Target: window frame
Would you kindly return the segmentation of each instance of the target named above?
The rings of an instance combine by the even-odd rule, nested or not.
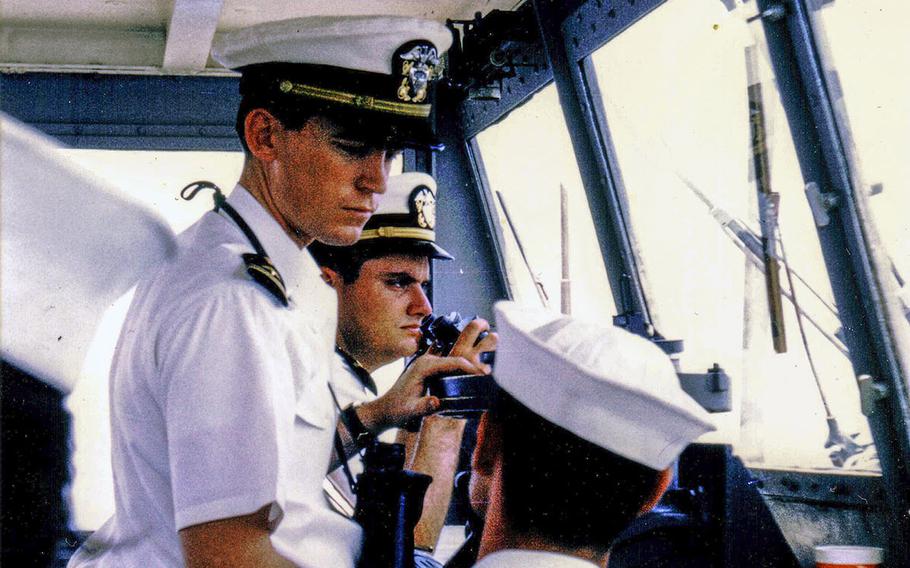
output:
[[[879,388],[860,392],[878,451],[889,508],[897,521],[893,523],[892,540],[910,532],[910,519],[896,513],[910,510],[910,467],[910,388],[905,373],[910,374],[910,346],[900,346],[889,328],[886,304],[879,274],[886,274],[870,245],[864,226],[871,222],[856,205],[859,188],[853,176],[853,148],[844,143],[846,125],[838,123],[810,21],[811,1],[797,0],[787,3],[783,13],[773,9],[785,7],[776,0],[757,0],[757,11],[760,15],[804,178],[838,195],[839,203],[826,227],[817,227],[825,263],[845,332],[855,374],[868,376]],[[586,1],[574,9],[539,0],[530,0],[537,10],[550,53],[561,101],[574,109],[566,110],[567,118],[590,105],[594,80],[586,63],[588,56],[638,19],[662,4],[664,0],[643,0],[623,2]],[[589,135],[587,148],[577,154],[593,159],[613,195],[617,197],[617,182],[609,172],[619,173],[619,168],[607,169],[597,159],[599,150],[610,155],[608,149],[598,149]],[[910,550],[897,546],[903,560],[910,564]],[[600,122],[605,141],[609,139],[607,124]],[[885,391],[889,394],[877,398],[871,394]]]
[[[856,206],[857,185],[851,174],[855,159],[848,144],[844,144],[846,125],[838,123],[812,31],[807,0],[790,1],[782,15],[773,9],[782,5],[774,0],[757,0],[774,67],[804,178],[836,193],[841,200],[828,225],[817,229],[856,376],[868,375],[887,395],[875,399],[864,393],[864,406],[873,409],[867,415],[878,451],[889,508],[893,512],[910,510],[910,495],[904,490],[910,483],[910,396],[908,384],[910,363],[910,347],[900,347],[888,326],[888,314],[878,274],[882,273],[863,226],[871,222]],[[522,8],[534,10],[543,44],[545,70],[537,69],[530,76],[520,67],[518,77],[503,82],[503,99],[494,103],[469,101],[463,103],[462,124],[466,140],[506,115],[552,79],[556,84],[594,219],[618,310],[639,312],[651,321],[635,255],[634,236],[627,223],[624,187],[588,57],[598,48],[662,4],[665,0],[642,0],[622,2],[586,1],[567,4],[530,0]],[[910,533],[910,519],[895,523],[893,536]],[[530,58],[540,65],[538,49]],[[811,474],[788,473],[793,476],[811,478]],[[622,273],[624,282],[614,281]]]

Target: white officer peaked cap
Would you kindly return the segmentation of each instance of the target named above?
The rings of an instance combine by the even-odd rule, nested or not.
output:
[[[357,244],[382,245],[391,252],[422,254],[431,258],[444,259],[452,259],[451,255],[436,244],[436,183],[434,178],[428,174],[419,172],[410,172],[390,177],[387,184],[387,191],[383,196],[377,210],[365,225]]]
[[[230,70],[261,63],[276,62],[321,65],[388,75],[395,72],[392,66],[394,53],[405,43],[423,40],[432,44],[440,57],[452,44],[452,33],[440,22],[408,17],[386,16],[352,16],[346,17],[318,16],[264,23],[225,33],[218,37],[213,47],[212,57]]]
[[[611,325],[577,319],[540,308],[523,307],[513,302],[499,302],[494,306],[499,340],[494,371],[496,382],[515,399],[543,418],[590,442],[621,456],[656,470],[663,470],[673,463],[686,446],[703,434],[714,429],[706,411],[681,389],[675,370],[667,355],[648,340]]]
[[[311,17],[264,23],[222,34],[214,41],[212,57],[224,66],[241,72],[240,91],[245,105],[292,113],[307,110],[315,114],[331,114],[334,122],[343,121],[361,136],[379,136],[381,143],[392,141],[408,146],[440,148],[434,129],[435,82],[442,74],[441,58],[452,42],[452,33],[439,22],[405,17],[383,16],[358,16],[354,17]]]

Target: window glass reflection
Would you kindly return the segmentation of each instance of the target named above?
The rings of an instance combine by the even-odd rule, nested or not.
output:
[[[568,247],[568,287],[572,313],[584,313],[593,317],[611,318],[616,312],[589,209],[555,88],[552,84],[536,94],[524,105],[511,112],[505,120],[481,132],[476,139],[503,232],[505,262],[510,290],[516,300],[536,305],[546,304],[559,310],[563,300],[563,278],[561,186],[565,188]]]
[[[80,378],[67,399],[66,405],[72,416],[73,438],[71,498],[72,523],[77,530],[97,530],[114,511],[113,482],[110,460],[110,445],[108,387],[109,366],[121,325],[131,298],[131,293],[126,295],[110,308],[101,322],[87,356]],[[243,154],[238,152],[170,152],[61,149],[61,153],[109,183],[157,211],[175,232],[182,231],[212,208],[211,194],[201,194],[191,201],[182,200],[178,194],[184,186],[196,180],[209,180],[228,192],[232,189],[241,172]]]
[[[796,154],[768,58],[760,22],[746,23],[754,3],[728,12],[722,3],[692,3],[670,0],[591,56],[623,181],[650,304],[658,331],[666,337],[685,339],[686,349],[679,359],[684,372],[704,371],[716,361],[731,375],[738,410],[718,418],[722,430],[715,437],[733,444],[736,452],[750,466],[873,472],[880,470],[867,423],[860,411],[858,392],[847,352],[838,334],[840,326]],[[762,250],[757,179],[753,151],[748,85],[760,84],[764,135],[771,189],[779,195],[776,258],[780,267],[780,292],[773,296],[781,303],[788,351],[778,354],[773,347]],[[825,447],[832,435],[832,418],[844,435]]]
[[[910,210],[910,164],[905,155],[910,142],[910,75],[906,71],[910,65],[910,43],[906,38],[906,22],[910,21],[910,4],[902,0],[879,0],[873,3],[856,0],[821,3],[811,14],[814,32],[839,127],[847,146],[854,182],[859,186],[858,207],[875,222],[880,267],[885,293],[889,296],[890,320],[906,365],[910,366],[910,255],[910,226],[904,213]]]

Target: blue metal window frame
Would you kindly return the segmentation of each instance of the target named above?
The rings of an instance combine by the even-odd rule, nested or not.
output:
[[[895,521],[892,527],[890,552],[895,565],[910,565],[910,551],[902,540],[910,531],[910,415],[907,388],[895,352],[897,348],[888,328],[882,297],[858,210],[849,165],[849,149],[839,133],[829,91],[814,41],[806,0],[759,0],[759,13],[774,14],[772,8],[786,6],[784,19],[764,18],[763,22],[779,86],[805,180],[814,181],[836,193],[840,199],[836,217],[828,226],[817,229],[856,375],[868,375],[887,388],[888,397],[869,402],[876,408],[868,417],[882,465],[886,499]],[[623,29],[662,3],[633,0],[607,2],[595,0],[586,2],[573,11],[559,11],[552,3],[536,1],[544,33],[557,56],[553,61],[558,87],[560,75],[564,73],[571,84],[559,90],[561,99],[578,103],[584,108],[584,96],[592,98],[594,81],[588,79],[587,57]],[[618,187],[612,192],[622,204],[620,179],[609,176],[610,168],[600,168]],[[611,155],[607,123],[601,119],[600,127],[604,133],[603,149]],[[566,63],[558,62],[559,47],[564,47]],[[583,124],[590,128],[591,119]]]
[[[70,147],[121,150],[187,150],[240,151],[241,147],[235,131],[236,110],[239,102],[238,79],[233,77],[192,77],[113,75],[86,73],[4,73],[0,75],[0,110],[54,137]]]
[[[576,7],[546,0],[531,0],[545,45],[591,210],[595,220],[595,227],[618,311],[623,314],[640,313],[647,324],[651,321],[649,309],[639,270],[633,233],[630,228],[628,204],[597,88],[587,58],[593,51],[619,34],[661,4],[665,0],[587,1]]]
[[[759,12],[786,5],[785,19],[763,21],[781,93],[804,178],[834,191],[842,199],[831,225],[817,229],[857,377],[866,374],[885,386],[889,395],[875,402],[869,420],[881,462],[887,504],[896,522],[891,525],[891,563],[910,566],[910,550],[902,540],[910,531],[910,417],[907,389],[884,312],[882,297],[856,206],[849,168],[848,149],[841,139],[811,29],[806,0],[758,0]],[[505,82],[503,100],[496,103],[466,103],[463,121],[467,138],[499,120],[552,80],[556,83],[583,180],[593,212],[602,211],[606,214],[593,216],[619,310],[649,313],[636,268],[632,232],[628,229],[625,196],[619,170],[588,56],[636,21],[661,4],[664,0],[592,0],[568,5],[544,0],[530,0],[538,21],[545,48],[545,71]],[[790,472],[798,478],[811,476]],[[615,274],[623,274],[617,284]]]
[[[454,261],[438,261],[432,263],[432,300],[435,313],[457,312],[469,316],[477,315],[493,321],[492,305],[498,300],[511,297],[506,280],[500,241],[501,231],[484,189],[485,177],[482,171],[482,163],[475,159],[476,148],[466,139],[461,121],[457,119],[462,111],[460,94],[441,84],[437,94],[437,116],[452,118],[438,121],[438,137],[446,148],[442,153],[419,152],[405,151],[405,171],[416,169],[436,176],[441,197],[437,205],[437,240],[455,257]]]
[[[457,113],[464,139],[471,140],[482,131],[505,118],[511,111],[525,103],[537,92],[552,82],[553,76],[545,49],[541,43],[537,43],[522,56],[515,70],[516,76],[502,80],[501,99],[491,100],[467,99],[460,104]],[[518,10],[532,10],[531,3],[526,3]]]
[[[505,298],[511,300],[513,296],[510,286],[505,261],[504,231],[500,223],[496,207],[492,197],[493,193],[489,186],[481,151],[475,138],[465,142],[465,151],[471,164],[472,176],[482,208],[487,233],[491,236],[490,243],[493,251],[500,284]]]
[[[177,151],[242,151],[235,129],[236,113],[240,98],[237,77],[207,77],[99,74],[95,73],[0,73],[0,110],[74,148],[88,149]],[[451,185],[439,189],[448,196],[439,205],[439,238],[460,261],[453,263],[433,263],[434,276],[444,275],[429,289],[437,311],[445,308],[492,318],[490,307],[496,300],[509,296],[500,273],[479,283],[476,277],[483,267],[497,265],[493,230],[479,222],[468,238],[458,237],[461,219],[475,219],[484,212],[464,143],[456,120],[440,123],[440,134],[448,149],[440,162],[434,153],[408,150],[403,155],[404,171],[419,171],[445,176]],[[458,103],[451,94],[441,93],[439,101],[444,116],[456,116]]]
[[[637,265],[631,233],[628,229],[626,200],[613,158],[608,150],[611,146],[605,130],[602,109],[592,102],[592,89],[578,65],[572,63],[570,46],[601,45],[632,24],[663,1],[642,0],[626,8],[611,8],[601,1],[581,5],[581,10],[601,10],[612,11],[609,24],[602,27],[594,26],[595,39],[585,38],[583,42],[563,30],[568,8],[562,3],[532,0],[519,8],[534,11],[541,43],[525,55],[516,71],[516,76],[502,81],[502,99],[495,101],[466,100],[461,106],[459,113],[464,139],[470,141],[480,132],[501,120],[551,82],[555,83],[587,198],[615,304],[619,313],[640,313],[649,322],[649,312]],[[484,192],[488,184],[485,179],[477,179],[477,186]],[[499,263],[501,271],[505,263],[499,250]],[[483,176],[482,167],[476,173]]]
[[[882,293],[869,252],[870,246],[863,232],[863,221],[856,205],[858,188],[852,182],[847,148],[838,129],[830,93],[813,35],[807,2],[803,0],[792,0],[784,4],[778,1],[759,0],[759,11],[769,15],[779,8],[785,9],[783,18],[765,17],[762,21],[784,104],[805,180],[818,182],[819,186],[838,195],[839,203],[827,226],[818,228],[818,234],[856,376],[867,375],[886,387],[887,397],[868,402],[875,409],[868,417],[881,462],[887,500],[892,513],[890,561],[894,565],[910,566],[910,547],[906,547],[906,537],[910,532],[910,407],[905,379],[896,354],[897,346],[888,328]]]

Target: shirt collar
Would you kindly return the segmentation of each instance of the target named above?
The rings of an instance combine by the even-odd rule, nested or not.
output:
[[[337,324],[337,296],[335,291],[322,280],[320,269],[308,251],[298,247],[266,209],[258,202],[246,188],[238,184],[227,201],[240,214],[256,235],[285,284],[291,307],[301,320],[316,336],[324,340],[325,353],[330,353],[335,339]]]
[[[238,184],[226,201],[240,214],[260,241],[268,256],[284,280],[290,294],[319,271],[312,258],[304,249],[299,248],[272,216],[244,186]]]
[[[360,381],[362,385],[375,395],[379,394],[374,380],[369,372],[355,358],[336,344],[335,349],[336,352],[351,370],[355,377]]]

